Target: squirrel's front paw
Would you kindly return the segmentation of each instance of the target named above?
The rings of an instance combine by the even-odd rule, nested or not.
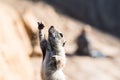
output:
[[[64,67],[64,63],[62,57],[60,56],[55,55],[51,57],[51,62],[55,64],[56,64],[57,68],[63,68]]]
[[[54,61],[58,62],[59,61],[61,57],[56,55],[55,55],[51,57],[51,60]]]
[[[45,27],[43,23],[42,25],[42,21],[40,24],[38,21],[38,29],[40,30],[44,28]]]

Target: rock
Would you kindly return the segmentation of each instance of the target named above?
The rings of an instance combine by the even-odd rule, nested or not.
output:
[[[22,15],[23,17],[24,22],[26,25],[26,29],[27,29],[31,39],[33,47],[34,51],[33,49],[33,54],[41,54],[41,51],[39,46],[38,37],[38,30],[37,26],[38,28],[37,22],[43,22],[45,25],[45,32],[46,38],[48,34],[47,32],[49,31],[47,31],[50,26],[53,25],[61,32],[64,32],[64,35],[67,37],[63,37],[66,39],[67,43],[71,43],[67,45],[67,48],[71,48],[68,50],[66,50],[70,52],[72,51],[73,53],[74,45],[72,48],[70,46],[72,41],[73,42],[75,38],[73,38],[69,36],[68,35],[75,30],[76,30],[75,34],[73,34],[73,36],[77,37],[77,35],[78,35],[81,27],[79,26],[82,24],[77,23],[77,24],[73,22],[75,21],[69,20],[69,18],[63,18],[63,16],[59,15],[58,14],[52,7],[43,3],[38,3],[40,4],[30,5],[33,7],[31,7],[26,8],[25,6],[25,10]],[[76,32],[77,34],[76,36]]]
[[[15,10],[8,6],[6,6],[2,4],[0,6],[3,8],[0,9],[1,11],[0,15],[1,17],[1,21],[0,19],[1,26],[5,26],[0,28],[2,29],[0,29],[3,34],[1,36],[5,37],[6,38],[10,38],[5,40],[8,40],[6,42],[10,43],[11,40],[14,44],[15,43],[12,37],[11,36],[17,36],[16,37],[16,39],[21,43],[16,43],[19,44],[22,46],[23,46],[23,48],[26,52],[27,53],[29,54],[32,53],[32,48],[31,43],[25,28],[23,23],[20,17],[20,15],[18,15],[18,14]],[[10,36],[8,35],[12,35]],[[1,38],[2,40],[2,37]]]
[[[23,18],[23,20],[26,26],[27,31],[29,35],[32,45],[33,49],[33,53],[32,51],[33,54],[31,55],[40,55],[41,57],[41,50],[39,45],[39,41],[38,38],[39,40],[38,33],[38,26],[37,21],[38,23],[36,16],[29,10],[28,10],[24,12],[22,16]]]
[[[34,49],[33,53],[41,54],[41,50],[39,48],[38,35],[37,24],[38,20],[40,23],[41,21],[45,24],[46,28],[45,26],[46,38],[47,36],[47,31],[50,26],[53,25],[60,31],[64,34],[65,37],[64,37],[67,42],[66,48],[66,52],[69,53],[74,53],[74,52],[76,49],[76,43],[75,41],[80,34],[82,28],[85,27],[86,27],[86,33],[87,37],[90,42],[90,46],[91,45],[93,49],[97,50],[104,54],[110,55],[114,56],[112,55],[119,53],[119,40],[108,35],[109,34],[102,33],[99,31],[93,28],[89,25],[84,24],[78,21],[62,15],[57,13],[54,8],[46,4],[41,2],[42,3],[36,3],[35,5],[28,2],[28,4],[30,4],[31,5],[26,7],[24,3],[24,12],[22,13],[23,19],[29,34],[32,42],[33,49]],[[101,44],[101,42],[103,43],[104,41],[104,44]],[[71,35],[72,33],[72,37]],[[108,41],[109,39],[109,43]],[[112,43],[112,47],[111,45]],[[94,35],[95,34],[97,35]],[[108,50],[109,49],[111,50]]]
[[[93,1],[85,0],[64,0],[66,1],[62,0],[43,0],[45,1],[49,2],[48,3],[53,5],[53,6],[61,11],[67,15],[68,15],[75,18],[80,20],[81,21],[85,23],[87,23],[91,25],[93,25],[93,27],[100,29],[109,33],[118,37],[119,39],[120,37],[120,33],[119,35],[120,29],[120,22],[119,24],[120,20],[120,4],[119,6],[120,1],[119,0],[115,1],[111,0],[91,0]]]
[[[0,3],[0,80],[33,80],[34,75],[33,73],[33,69],[30,61],[29,56],[32,52],[32,48],[30,40],[26,31],[23,23],[20,16],[17,12],[17,11],[12,8],[11,6],[7,5],[3,4],[5,3]]]

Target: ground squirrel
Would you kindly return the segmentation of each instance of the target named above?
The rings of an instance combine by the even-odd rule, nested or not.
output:
[[[100,52],[100,51],[93,49],[92,50],[91,44],[89,38],[87,38],[87,33],[85,28],[83,28],[80,35],[77,39],[77,42],[78,48],[75,53],[76,55],[83,56],[89,56],[95,58],[104,58],[107,57]]]
[[[63,70],[64,65],[65,67],[66,60],[64,47],[65,43],[63,39],[63,34],[58,32],[53,26],[50,27],[48,31],[49,35],[48,36],[48,40],[45,39],[45,34],[44,36],[43,31],[44,25],[42,23],[38,23],[39,34],[40,42],[40,46],[42,50],[43,56],[42,69],[42,73],[41,71],[42,75],[42,79],[45,80],[65,80],[65,76],[62,70]]]

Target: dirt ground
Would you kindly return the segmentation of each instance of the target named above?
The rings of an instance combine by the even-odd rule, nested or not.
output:
[[[64,70],[64,72],[66,76],[67,80],[120,80],[120,75],[119,77],[120,71],[120,62],[119,57],[114,59],[112,58],[97,58],[83,57],[77,56],[73,55],[75,56],[67,57],[67,62],[66,66]],[[35,70],[35,80],[40,80],[40,76],[41,60],[43,60],[39,57],[35,57],[31,58],[32,63]]]

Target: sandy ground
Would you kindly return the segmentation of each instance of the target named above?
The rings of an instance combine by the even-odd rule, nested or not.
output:
[[[64,70],[64,72],[66,76],[67,80],[120,80],[120,75],[119,77],[120,71],[120,62],[119,58],[94,58],[86,57],[74,56],[70,56],[72,57],[67,57],[67,62],[66,66]],[[40,57],[35,57],[31,58],[31,60],[33,64],[33,66],[35,70],[35,80],[41,80],[40,77],[41,59],[42,60]]]

